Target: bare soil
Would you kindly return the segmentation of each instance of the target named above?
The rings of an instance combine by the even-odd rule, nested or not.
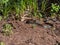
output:
[[[42,27],[37,25],[35,26],[33,27],[35,28],[32,28],[32,24],[27,24],[23,22],[16,20],[12,21],[1,21],[0,24],[0,41],[2,41],[7,45],[60,45],[60,24],[55,25],[57,26],[56,30],[52,30],[46,29]],[[9,23],[12,24],[13,28],[14,29],[12,29],[14,33],[12,35],[8,36],[3,35],[1,32],[2,28],[5,23]]]

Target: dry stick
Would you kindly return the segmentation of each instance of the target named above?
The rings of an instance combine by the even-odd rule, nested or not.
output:
[[[28,20],[33,18],[23,17],[22,17],[21,21],[24,21],[28,19]]]

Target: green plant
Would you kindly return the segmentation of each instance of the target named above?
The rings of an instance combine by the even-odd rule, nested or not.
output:
[[[44,16],[40,13],[38,14],[40,19],[41,18]]]
[[[2,20],[2,16],[0,16],[0,22]]]
[[[4,42],[0,42],[0,45],[5,45],[5,43]]]
[[[4,4],[8,2],[10,0],[0,0],[0,4]]]
[[[46,10],[47,0],[42,0],[41,5],[41,11],[44,12]]]
[[[29,10],[31,14],[32,11],[34,13],[31,15],[36,16],[37,16],[37,8],[38,10],[37,0],[0,0],[0,11],[2,12],[4,19],[7,19],[9,17],[9,13],[11,13],[11,11],[14,11],[15,15],[16,13],[15,17],[18,16],[16,17],[21,17],[21,15],[24,15],[25,10],[27,10],[29,6]],[[12,4],[12,2],[13,2],[13,3]]]
[[[59,15],[57,13],[59,12],[60,8],[60,6],[56,4],[53,4],[52,2],[51,9],[51,18],[55,18]]]
[[[9,10],[7,5],[8,5],[9,0],[0,0],[0,11],[3,13],[4,17],[5,18],[6,18]]]
[[[3,12],[4,19],[7,19],[9,15],[8,14],[10,10],[10,7],[6,5],[5,7],[4,5]]]
[[[26,5],[25,0],[21,0],[20,3],[20,14],[23,14],[26,8]]]
[[[36,17],[38,16],[40,19],[41,17],[45,17],[47,13],[50,13],[52,15],[51,13],[58,13],[59,12],[60,6],[56,4],[52,3],[52,5],[50,6],[51,2],[49,3],[49,0],[41,0],[41,2],[40,2],[41,4],[40,4],[40,7],[37,6],[39,5],[38,3],[37,0],[0,0],[0,12],[2,12],[2,15],[4,19],[7,19],[9,17],[10,13],[12,13],[12,16],[14,14],[14,17],[18,18],[18,19],[22,17],[22,15],[25,15],[26,10],[29,10],[29,11],[27,11],[27,12],[30,12],[28,15],[31,14],[31,16]],[[51,10],[49,10],[50,9],[49,7],[51,7]],[[40,8],[40,10],[38,8]],[[44,14],[43,16],[42,14]],[[50,12],[52,12],[50,13]],[[43,13],[41,14],[41,13]],[[48,3],[49,3],[49,4]],[[39,11],[39,12],[38,11]],[[48,12],[47,12],[48,11]]]
[[[47,14],[45,14],[49,12],[49,9],[48,12],[47,11],[48,8],[50,8],[48,7],[49,5],[48,2],[49,2],[49,0],[41,0],[41,2],[40,2],[40,6],[38,7],[39,8],[39,16],[40,18],[42,17],[46,17],[47,16]],[[40,16],[42,16],[40,17]],[[42,14],[41,14],[42,13]]]
[[[53,12],[57,13],[59,11],[60,7],[59,5],[55,4],[52,3],[51,7],[51,9],[52,7],[51,12]]]
[[[12,28],[13,27],[9,24],[5,24],[3,27],[3,30],[2,31],[4,35],[9,35],[13,33]]]
[[[37,0],[34,0],[33,3],[33,12],[36,17],[37,15],[37,8],[38,10]]]

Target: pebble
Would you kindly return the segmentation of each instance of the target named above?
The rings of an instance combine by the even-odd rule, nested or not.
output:
[[[49,25],[43,25],[43,27],[47,29],[47,28],[51,28],[51,26]]]

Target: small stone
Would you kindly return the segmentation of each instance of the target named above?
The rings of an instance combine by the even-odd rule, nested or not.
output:
[[[29,43],[29,45],[35,45],[33,43]]]
[[[44,25],[43,27],[47,29],[47,28],[51,28],[51,26],[49,25]]]

